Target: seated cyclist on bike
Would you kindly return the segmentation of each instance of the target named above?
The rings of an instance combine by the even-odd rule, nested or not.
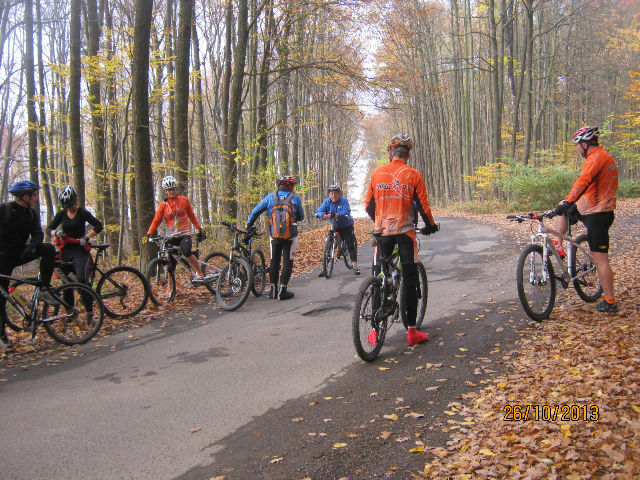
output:
[[[418,302],[417,289],[417,258],[418,254],[415,234],[413,201],[416,202],[417,209],[425,224],[421,231],[425,236],[440,230],[434,221],[428,201],[425,183],[422,174],[417,170],[407,165],[413,145],[412,139],[408,135],[400,134],[393,137],[388,146],[390,163],[376,168],[372,175],[366,199],[366,211],[375,223],[375,229],[382,233],[382,252],[376,252],[387,257],[391,255],[396,244],[398,245],[402,270],[402,277],[407,300],[407,310],[406,315],[408,328],[407,341],[410,346],[424,342],[428,339],[428,335],[416,329],[417,306]],[[377,333],[374,329],[367,337],[371,344],[376,345]],[[377,258],[374,267],[379,272],[380,267]]]
[[[0,274],[11,275],[14,268],[40,257],[40,283],[41,299],[48,303],[55,303],[50,291],[51,287],[50,283],[54,267],[55,248],[51,244],[43,243],[44,235],[40,222],[40,214],[35,208],[38,202],[38,192],[41,187],[28,179],[16,183],[8,191],[16,198],[13,202],[0,204]],[[0,347],[7,348],[11,346],[5,333],[5,323],[7,318],[6,307],[6,299],[0,295]],[[1,278],[0,285],[6,290],[9,286],[10,280]]]
[[[62,260],[73,264],[73,269],[78,281],[90,286],[89,277],[93,262],[89,253],[91,247],[90,239],[96,237],[103,229],[102,222],[84,208],[79,206],[77,192],[71,185],[67,185],[59,194],[58,198],[62,207],[47,227],[47,231],[57,236],[57,245],[61,252]],[[86,234],[86,226],[88,222],[93,228]],[[87,314],[90,315],[92,311],[91,305],[87,305]],[[55,231],[61,225],[61,231]]]
[[[566,198],[556,208],[556,213],[561,214],[558,231],[564,235],[567,231],[567,218],[571,213],[572,208],[577,207],[580,219],[586,227],[589,246],[603,290],[604,299],[592,307],[597,311],[614,313],[618,311],[613,288],[613,274],[608,257],[609,243],[609,229],[613,223],[618,183],[618,171],[616,162],[610,154],[599,145],[599,129],[595,126],[585,126],[577,130],[572,137],[578,152],[586,160],[582,171]],[[563,250],[561,240],[557,238],[554,242],[558,248],[559,253]]]
[[[342,192],[339,185],[335,184],[329,187],[328,192],[329,197],[325,200],[316,212],[316,216],[324,220],[329,219],[332,224],[334,229],[346,243],[353,266],[354,275],[360,275],[360,271],[357,264],[357,243],[354,231],[354,221],[351,215],[349,203],[346,197],[342,196]],[[321,271],[319,276],[324,276],[324,271]]]
[[[177,236],[169,240],[166,245],[179,245],[182,253],[196,273],[196,277],[192,280],[192,284],[203,284],[204,278],[198,260],[192,252],[192,242],[189,221],[197,228],[197,237],[200,242],[207,237],[196,217],[189,199],[185,196],[181,196],[177,194],[178,181],[172,176],[165,176],[162,181],[162,187],[167,196],[158,206],[153,220],[145,236],[142,240],[144,244],[148,241],[148,237],[154,233],[164,218],[168,232]],[[175,263],[172,267],[176,267]]]

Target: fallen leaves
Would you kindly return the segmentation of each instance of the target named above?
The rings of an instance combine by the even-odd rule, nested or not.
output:
[[[427,478],[519,478],[526,479],[563,478],[640,478],[640,322],[630,320],[640,309],[640,278],[636,275],[640,257],[638,212],[640,208],[640,199],[621,201],[616,214],[616,223],[612,229],[611,256],[621,313],[614,315],[589,312],[572,289],[560,290],[551,318],[523,332],[517,350],[512,354],[501,353],[498,345],[490,353],[497,354],[508,368],[507,374],[486,384],[469,404],[447,410],[447,426],[450,436],[446,448],[437,447],[427,450],[434,457],[421,474]],[[557,406],[557,418],[520,421],[505,421],[504,407],[508,405],[524,408],[528,405],[553,411]],[[528,239],[520,226],[513,225],[518,243],[524,245]],[[478,375],[493,373],[491,369],[478,365],[472,373]],[[584,413],[598,412],[598,419],[585,420]],[[503,309],[498,313],[522,312],[517,303],[515,308]],[[468,386],[477,387],[480,382],[467,382]],[[496,215],[496,226],[502,224]]]

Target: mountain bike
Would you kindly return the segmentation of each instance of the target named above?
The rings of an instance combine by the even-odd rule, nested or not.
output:
[[[171,234],[166,236],[150,237],[148,241],[158,245],[157,258],[152,259],[147,266],[146,275],[150,289],[150,298],[157,305],[174,302],[177,289],[177,280],[181,281],[185,287],[197,287],[204,286],[211,294],[215,294],[215,284],[221,269],[220,265],[224,259],[212,255],[207,262],[199,261],[201,270],[205,277],[199,278],[196,272],[191,266],[178,245],[174,245],[170,242],[185,235],[183,234]],[[191,235],[196,237],[196,249],[190,253],[199,258],[199,240],[197,235]],[[177,279],[176,270],[178,265],[184,265],[186,272],[180,271]]]
[[[137,315],[144,309],[148,301],[150,288],[146,277],[137,269],[127,266],[114,267],[106,271],[100,268],[100,261],[110,244],[87,244],[96,251],[95,257],[92,261],[91,270],[89,274],[89,281],[100,297],[104,306],[106,314],[113,318],[125,318]],[[72,263],[56,259],[54,276],[66,283],[78,282]],[[78,243],[78,239],[66,236],[56,236],[58,249],[69,243]]]
[[[257,296],[261,295],[265,289],[266,271],[265,262],[263,253],[258,249],[250,250],[252,238],[258,235],[255,228],[245,231],[241,230],[227,222],[219,222],[235,234],[230,250],[229,257],[217,251],[209,256],[226,256],[226,263],[222,268],[216,281],[216,300],[223,310],[232,311],[244,304],[250,292]],[[258,285],[254,288],[254,279],[258,280]]]
[[[541,321],[548,318],[555,304],[557,279],[565,290],[571,283],[581,299],[588,303],[593,303],[601,296],[602,292],[595,265],[589,248],[586,233],[573,238],[571,234],[571,226],[569,221],[566,236],[548,227],[543,222],[545,218],[550,219],[556,215],[555,210],[538,214],[533,213],[508,215],[508,219],[521,223],[526,220],[532,220],[531,243],[526,246],[518,259],[516,277],[518,295],[524,310],[531,319]],[[561,257],[556,247],[549,237],[551,235],[563,238],[568,244],[566,260]],[[554,258],[562,274],[556,275],[550,258]],[[537,223],[537,230],[533,227]]]
[[[345,266],[349,269],[353,269],[353,265],[349,253],[349,249],[348,249],[345,241],[335,229],[335,223],[333,222],[327,231],[323,255],[323,269],[324,277],[328,279],[332,276],[333,269],[336,261],[342,257],[344,260]]]
[[[266,263],[264,253],[258,248],[252,248],[253,239],[262,235],[255,226],[246,231],[241,230],[226,221],[219,222],[236,235],[240,237],[237,242],[234,242],[231,248],[233,255],[238,254],[248,262],[252,268],[253,281],[251,291],[255,297],[259,297],[263,294],[266,286]],[[227,259],[229,258],[226,254],[219,252],[213,252],[208,258],[216,255],[223,256]]]
[[[401,276],[401,265],[399,251],[397,245],[390,256],[385,257],[380,254],[380,272],[376,275],[372,268],[373,275],[364,280],[358,292],[352,316],[352,335],[355,348],[360,358],[368,362],[375,360],[383,345],[388,330],[395,323],[403,322],[404,327],[408,327],[406,315],[406,295]],[[418,276],[417,284],[418,302],[418,308],[416,320],[416,328],[420,328],[425,315],[428,297],[428,285],[425,267],[421,262],[417,262]],[[368,232],[375,243],[376,250],[381,249],[381,232]],[[376,342],[371,342],[372,335]]]
[[[48,334],[59,343],[69,346],[86,343],[97,334],[102,325],[104,316],[104,307],[97,293],[87,285],[79,283],[65,283],[52,289],[49,293],[52,303],[47,303],[41,296],[39,278],[18,278],[6,275],[0,275],[0,277],[10,280],[10,286],[6,290],[0,286],[0,293],[7,301],[6,307],[8,319],[7,325],[15,331],[31,331],[31,341],[34,345],[38,326],[43,325]]]

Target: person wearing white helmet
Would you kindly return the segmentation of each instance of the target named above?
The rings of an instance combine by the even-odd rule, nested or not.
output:
[[[90,285],[89,276],[93,263],[89,252],[91,247],[90,239],[96,237],[103,229],[103,223],[86,209],[79,206],[77,192],[70,184],[59,192],[58,198],[62,208],[53,218],[47,229],[55,239],[54,243],[60,251],[64,261],[73,264],[73,271],[79,282]],[[92,317],[92,298],[88,297],[84,299],[87,309],[87,316]],[[92,226],[88,233],[86,230],[87,223]],[[56,231],[59,226],[60,230]]]
[[[153,220],[142,242],[147,243],[148,237],[154,233],[164,219],[168,232],[177,235],[167,244],[178,245],[191,266],[196,273],[196,277],[191,282],[195,284],[203,284],[204,278],[198,260],[192,252],[192,240],[190,232],[190,221],[197,230],[197,237],[199,241],[204,240],[206,236],[205,232],[195,215],[193,208],[189,199],[185,196],[178,195],[178,182],[173,176],[169,175],[163,178],[162,187],[167,196],[158,206]]]

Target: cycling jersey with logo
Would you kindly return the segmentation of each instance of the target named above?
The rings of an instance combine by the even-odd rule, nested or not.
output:
[[[189,219],[196,229],[201,228],[188,198],[184,196],[177,196],[174,198],[167,198],[159,204],[151,225],[148,230],[147,235],[151,235],[158,227],[164,217],[167,227],[168,233],[181,233],[186,234],[190,233]]]
[[[616,208],[616,196],[618,184],[618,171],[616,162],[610,154],[599,146],[588,154],[583,170],[565,200],[569,202],[575,202],[581,215],[612,211]]]
[[[404,161],[399,159],[395,159],[389,163],[377,168],[372,175],[366,200],[367,212],[375,219],[376,229],[384,235],[394,235],[411,232],[413,235],[415,210],[413,208],[413,201],[415,200],[419,210],[423,210],[430,223],[434,222],[429,204],[424,180],[422,174],[417,170],[406,165]]]

